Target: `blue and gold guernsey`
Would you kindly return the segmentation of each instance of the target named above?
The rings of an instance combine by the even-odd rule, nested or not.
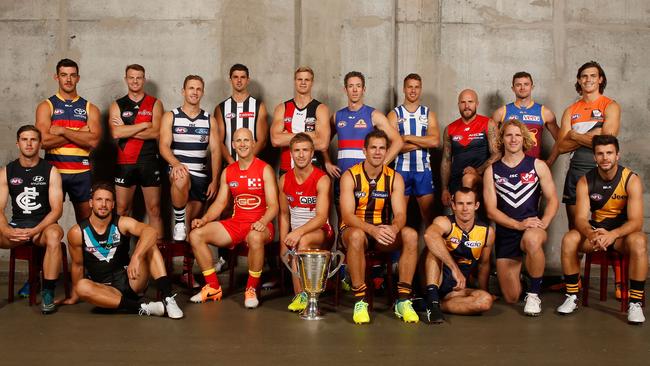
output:
[[[51,114],[51,126],[59,126],[74,130],[79,130],[87,126],[89,107],[89,102],[79,96],[72,100],[66,100],[57,93],[46,100],[50,106]],[[77,174],[86,172],[90,170],[89,154],[89,150],[82,148],[74,143],[70,142],[62,146],[48,150],[45,155],[45,159],[53,165],[63,174]]]
[[[450,254],[459,267],[464,276],[468,277],[472,269],[477,265],[484,247],[486,246],[489,229],[487,224],[479,220],[475,221],[473,227],[467,232],[460,228],[456,222],[454,215],[447,216],[452,225],[451,231],[444,237],[447,248]]]
[[[628,197],[627,186],[631,176],[636,173],[625,167],[619,166],[614,178],[610,181],[604,181],[598,172],[598,168],[594,168],[585,175],[587,181],[590,204],[590,209],[592,213],[590,224],[594,227],[609,230],[615,229],[623,225],[627,220],[627,207]]]
[[[429,108],[425,106],[419,106],[415,112],[409,112],[403,104],[393,109],[398,118],[398,130],[401,136],[409,135],[422,137],[427,135],[429,122],[428,120]],[[422,172],[431,170],[430,165],[430,157],[428,149],[419,148],[409,152],[398,154],[395,160],[395,169],[399,172]]]
[[[358,111],[352,111],[347,107],[336,112],[335,117],[336,130],[338,135],[338,154],[337,165],[340,169],[342,173],[352,166],[366,159],[362,152],[365,136],[373,130],[372,115],[374,108],[364,105]]]
[[[526,151],[526,155],[531,156],[536,158],[540,158],[543,132],[545,122],[543,116],[544,105],[531,101],[529,105],[525,106],[521,106],[514,103],[510,103],[503,107],[504,110],[502,122],[513,119],[516,119],[525,124],[533,139],[534,144],[530,150]]]

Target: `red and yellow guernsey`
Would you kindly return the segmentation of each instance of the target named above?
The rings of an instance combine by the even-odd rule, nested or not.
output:
[[[89,102],[83,98],[79,96],[72,100],[66,100],[57,93],[47,99],[51,112],[51,126],[59,126],[74,130],[79,130],[87,126],[89,107]],[[90,170],[89,154],[89,150],[82,148],[74,143],[70,142],[62,146],[48,150],[45,155],[45,159],[58,169],[61,174],[77,174],[86,172]]]

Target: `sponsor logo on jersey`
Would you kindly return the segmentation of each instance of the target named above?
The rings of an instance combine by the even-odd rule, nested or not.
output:
[[[530,184],[535,183],[536,179],[536,174],[534,173],[529,172],[527,173],[521,173],[520,176],[521,182],[524,184]]]
[[[15,177],[10,179],[10,184],[15,185],[19,185],[23,183],[23,181],[22,179],[18,177]]]
[[[359,128],[364,129],[362,128],[367,128],[367,123],[362,119],[360,119],[355,123],[354,128]]]
[[[151,116],[154,114],[150,111],[146,110],[142,110],[138,112],[138,115],[145,116]]]
[[[195,131],[196,134],[204,135],[208,135],[209,131],[209,129],[205,128],[197,128]]]
[[[373,191],[371,194],[371,198],[380,199],[385,199],[389,197],[389,193],[386,191]]]
[[[238,187],[239,183],[237,181],[233,181],[228,184],[228,185],[233,188],[234,188]]]
[[[176,127],[174,130],[175,133],[183,134],[188,132],[188,129],[184,127]]]
[[[601,197],[603,196],[597,193],[594,193],[590,195],[590,198],[595,201],[601,201],[603,197]]]
[[[261,202],[261,197],[250,194],[241,194],[235,198],[235,202],[237,206],[243,209],[247,210],[251,210],[256,208],[260,206]]]
[[[255,118],[255,112],[240,112],[239,114],[239,118]]]
[[[249,188],[258,189],[262,187],[262,179],[260,178],[248,178],[247,184]]]
[[[469,241],[469,240],[465,242],[464,245],[469,248],[480,248],[482,245],[483,244],[479,241]]]
[[[122,117],[126,118],[130,118],[129,117],[133,116],[133,112],[131,111],[125,111],[122,113]]]
[[[65,113],[63,109],[56,108],[55,110],[54,108],[53,114],[56,115],[61,115]]]
[[[592,118],[596,118],[599,119],[603,117],[601,110],[595,109],[593,111],[592,109],[591,116]]]
[[[32,179],[33,182],[38,184],[39,183],[44,183],[45,179],[44,177],[39,175],[40,176],[34,176]]]
[[[200,139],[198,140],[202,143],[207,142],[208,139],[206,135],[201,135]]]
[[[125,179],[123,178],[115,177],[115,180],[114,178],[115,183],[121,184],[125,184]]]
[[[225,118],[230,119],[235,118],[236,114],[235,116],[235,113],[229,112],[231,113],[227,113],[225,116]]]
[[[355,191],[354,194],[355,198],[361,198],[366,197],[366,192],[362,191]]]
[[[91,165],[90,164],[88,159],[83,159],[82,161],[82,165],[87,166]]]
[[[611,197],[612,199],[617,200],[625,200],[629,197],[626,195],[624,195],[612,194]]]
[[[76,116],[85,116],[87,113],[85,109],[81,108],[75,108],[74,111],[73,111]]]
[[[526,115],[526,114],[522,116],[523,121],[526,122],[537,122],[541,121],[540,117],[535,115]]]
[[[299,201],[301,204],[308,205],[315,205],[317,197],[315,196],[301,196],[300,198],[299,196]]]
[[[343,128],[346,127],[347,124],[346,121],[342,120],[343,121],[339,121],[337,124],[338,129],[339,128]]]

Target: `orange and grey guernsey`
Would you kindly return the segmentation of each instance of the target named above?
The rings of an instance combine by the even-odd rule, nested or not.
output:
[[[363,167],[363,161],[349,168],[347,174],[351,174],[354,180],[355,215],[366,222],[375,225],[390,224],[392,217],[392,211],[390,197],[393,189],[394,179],[396,174],[394,170],[384,165],[382,171],[379,176],[373,179],[368,176]],[[344,222],[341,227],[347,226]]]
[[[66,100],[57,93],[46,100],[50,106],[51,114],[51,126],[59,126],[74,130],[78,130],[87,126],[89,107],[89,102],[79,96],[72,100]],[[90,170],[89,154],[89,150],[85,149],[74,143],[70,142],[59,147],[48,150],[45,155],[45,159],[53,165],[63,174],[77,174],[86,172]]]
[[[630,177],[636,173],[625,167],[618,166],[617,171],[614,177],[611,181],[604,181],[598,172],[598,168],[594,168],[585,175],[587,181],[590,204],[590,208],[592,213],[590,224],[594,227],[609,230],[615,229],[623,225],[627,220],[627,208],[628,196],[627,187]]]

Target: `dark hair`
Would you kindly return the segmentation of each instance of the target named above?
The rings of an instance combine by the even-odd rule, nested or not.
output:
[[[422,79],[420,75],[416,73],[410,73],[404,78],[403,85],[406,86],[407,81],[410,80],[416,80],[422,83]]]
[[[92,185],[91,190],[91,197],[93,197],[95,193],[99,190],[104,190],[108,191],[112,194],[113,198],[114,201],[116,197],[116,195],[114,185],[106,182],[97,182]]]
[[[458,192],[463,193],[465,194],[472,193],[474,194],[475,201],[477,201],[478,196],[476,191],[474,189],[467,187],[463,186],[459,188],[453,193],[453,194],[452,198],[455,203],[455,198]]]
[[[56,73],[58,74],[60,68],[63,67],[74,67],[77,71],[77,73],[79,73],[79,69],[78,64],[74,61],[70,59],[64,58],[57,62],[56,67]]]
[[[38,137],[39,141],[41,141],[41,132],[33,125],[22,125],[18,130],[16,135],[17,141],[20,139],[20,136],[23,132],[32,131],[36,133]]]
[[[617,153],[619,152],[619,143],[617,137],[616,137],[612,135],[606,134],[604,135],[595,135],[592,139],[592,150],[595,154],[595,150],[596,146],[603,145],[614,145]]]
[[[313,150],[314,148],[314,143],[311,137],[305,133],[301,132],[296,134],[291,138],[289,145],[290,149],[293,148],[294,144],[302,142],[309,142]]]
[[[243,71],[245,72],[247,77],[249,77],[249,70],[246,65],[240,64],[239,63],[232,66],[231,67],[229,73],[229,78],[231,78],[234,72],[237,71]]]
[[[382,130],[375,128],[371,131],[371,132],[367,134],[364,140],[364,148],[368,149],[370,139],[375,138],[381,138],[385,139],[387,147],[387,149],[390,148],[391,143],[389,138],[387,134]],[[371,121],[369,121],[365,123],[371,123]]]
[[[366,88],[365,87],[365,77],[361,72],[355,71],[351,71],[346,74],[344,78],[344,87],[347,87],[347,83],[349,79],[353,77],[357,77],[361,79],[362,83],[362,87]]]
[[[198,75],[189,75],[185,77],[183,84],[183,89],[185,89],[187,83],[191,80],[197,80],[201,82],[204,88],[205,84],[204,81],[202,77]]]
[[[125,75],[129,70],[133,70],[140,71],[144,74],[145,74],[145,68],[142,66],[138,64],[129,64],[131,65],[127,65],[125,69]]]
[[[515,79],[522,78],[529,78],[531,82],[532,85],[533,83],[533,79],[530,73],[524,71],[520,71],[515,73],[512,78],[512,86],[514,86],[514,83]]]
[[[602,83],[599,84],[599,93],[603,94],[607,84],[607,79],[604,71],[599,63],[595,61],[589,61],[581,66],[578,70],[576,77],[579,80],[583,71],[588,68],[592,68],[592,67],[597,69],[600,77],[602,77]],[[578,80],[577,82],[576,80],[575,87],[578,94],[582,95],[582,89]]]

